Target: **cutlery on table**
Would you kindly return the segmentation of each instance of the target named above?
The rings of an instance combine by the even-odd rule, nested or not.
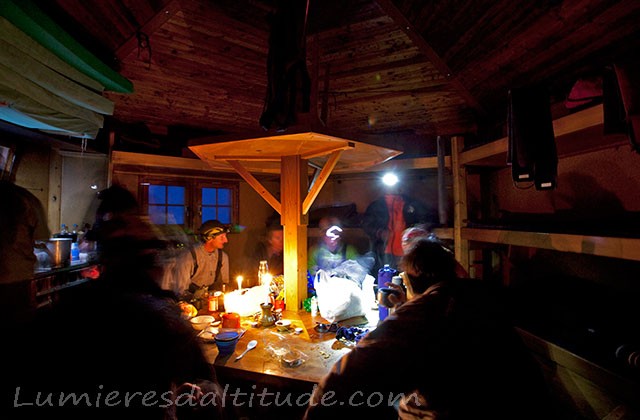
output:
[[[257,341],[255,340],[251,340],[247,345],[247,347],[245,351],[235,358],[235,361],[237,361],[241,359],[247,352],[251,350],[257,346]]]

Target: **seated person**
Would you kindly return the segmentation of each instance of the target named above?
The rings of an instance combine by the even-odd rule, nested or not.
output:
[[[495,293],[479,280],[459,279],[456,274],[456,261],[452,252],[437,241],[419,238],[401,261],[414,296],[359,341],[356,347],[340,359],[314,391],[305,418],[434,418],[461,419],[482,418],[503,419],[534,419],[549,418],[547,389],[539,366],[512,326]],[[487,387],[486,382],[490,376],[494,385]],[[399,409],[393,404],[399,399]],[[366,404],[374,399],[377,404]]]
[[[48,240],[50,234],[43,205],[30,191],[9,181],[0,181],[0,193],[3,203],[0,207],[0,224],[2,232],[0,238],[0,326],[13,326],[13,321],[17,321],[30,314],[34,310],[30,288],[36,261],[34,247],[46,248],[44,244],[37,244]]]
[[[189,249],[184,250],[178,258],[174,272],[174,281],[170,288],[178,296],[182,296],[186,293],[193,293],[203,288],[219,291],[229,284],[229,255],[223,251],[224,245],[228,242],[227,235],[230,227],[217,220],[210,220],[203,223],[199,230],[200,243]]]
[[[425,225],[421,224],[406,228],[403,232],[401,239],[401,243],[403,254],[407,253],[413,241],[419,238],[424,238],[428,237],[432,234]]]
[[[272,223],[267,225],[267,230],[264,239],[258,242],[253,252],[247,260],[245,271],[251,274],[255,274],[258,269],[260,261],[267,261],[268,267],[268,271],[271,275],[275,276],[284,274],[283,253],[284,238],[283,235],[283,227],[278,223]]]
[[[343,262],[347,260],[355,260],[359,258],[359,254],[353,245],[347,244],[343,241],[342,236],[343,229],[339,220],[334,217],[323,217],[319,222],[319,226],[321,230],[321,236],[318,243],[310,248],[308,254],[308,270],[313,277],[319,269],[326,270],[330,270],[335,268]]]

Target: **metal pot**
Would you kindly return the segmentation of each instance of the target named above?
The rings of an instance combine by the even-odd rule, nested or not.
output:
[[[70,262],[70,258],[72,239],[70,238],[50,238],[47,243],[47,248],[49,252],[51,260],[51,267],[61,267],[68,266]]]

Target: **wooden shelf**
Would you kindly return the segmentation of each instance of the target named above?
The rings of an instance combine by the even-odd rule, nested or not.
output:
[[[527,347],[536,355],[544,360],[553,362],[557,365],[590,382],[601,389],[606,391],[625,401],[635,401],[640,390],[640,384],[623,377],[614,372],[579,356],[557,345],[520,328],[515,328]],[[573,377],[574,382],[579,378]]]
[[[55,286],[37,293],[35,297],[40,297],[48,295],[54,293],[73,287],[78,286],[87,282],[92,279],[86,278],[80,278],[80,279],[68,282],[61,285]]]
[[[573,155],[628,144],[628,139],[623,135],[602,135],[604,119],[602,104],[580,111],[553,121],[554,134],[556,138],[556,145],[559,158]],[[507,165],[508,138],[504,138],[464,151],[460,155],[460,165],[503,167]]]
[[[640,238],[630,238],[595,236],[570,234],[533,232],[497,229],[461,228],[462,239],[473,241],[521,246],[601,256],[640,261]]]

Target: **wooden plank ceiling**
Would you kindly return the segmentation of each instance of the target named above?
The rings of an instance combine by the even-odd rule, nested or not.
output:
[[[325,119],[327,128],[347,138],[404,150],[409,155],[434,153],[437,135],[474,134],[503,129],[508,88],[536,83],[548,87],[556,103],[560,104],[577,78],[600,74],[605,66],[636,56],[640,46],[640,2],[636,0],[546,0],[535,2],[507,0],[460,0],[438,1],[400,0],[310,0],[307,31],[307,63],[317,95],[317,114]],[[276,0],[41,0],[37,3],[72,35],[134,83],[134,94],[107,94],[115,103],[114,123],[142,124],[154,134],[182,149],[190,138],[256,134],[267,88],[268,15],[275,10]],[[554,112],[564,112],[559,105]]]

